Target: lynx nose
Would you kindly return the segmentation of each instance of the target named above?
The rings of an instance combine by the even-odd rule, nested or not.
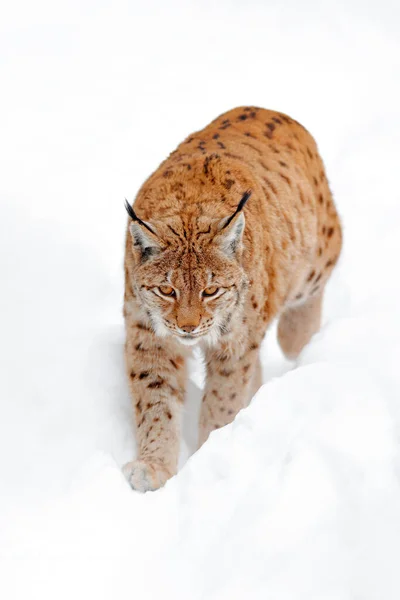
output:
[[[191,333],[198,327],[194,325],[185,325],[180,328],[186,333]]]

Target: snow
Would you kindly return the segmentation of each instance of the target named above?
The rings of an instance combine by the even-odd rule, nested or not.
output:
[[[398,309],[400,237],[398,162],[400,79],[399,9],[395,2],[273,2],[226,0],[219,2],[96,2],[92,1],[15,3],[0,7],[1,136],[0,309],[0,597],[6,600],[158,598],[224,600],[250,598],[254,600],[398,600],[400,593],[398,558],[400,551],[400,318]],[[233,424],[212,434],[205,446],[195,454],[197,417],[203,376],[200,360],[191,360],[187,402],[183,420],[181,470],[162,490],[142,495],[131,491],[121,473],[120,466],[135,455],[130,403],[123,367],[122,280],[123,238],[126,220],[122,199],[132,198],[142,181],[183,137],[227,109],[242,104],[253,104],[285,111],[303,123],[317,139],[344,225],[345,245],[341,261],[327,289],[323,327],[294,365],[281,357],[273,327],[263,349],[264,386]]]

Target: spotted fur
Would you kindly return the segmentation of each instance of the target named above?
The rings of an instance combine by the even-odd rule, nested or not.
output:
[[[314,141],[306,129],[287,115],[254,107],[240,107],[220,116],[203,130],[188,137],[143,184],[132,207],[128,207],[130,215],[126,239],[125,280],[126,362],[136,421],[138,459],[125,466],[125,472],[133,488],[143,491],[158,488],[176,472],[179,446],[179,422],[185,391],[185,363],[191,344],[200,343],[205,353],[207,376],[200,418],[199,443],[203,444],[211,431],[231,422],[261,384],[259,349],[266,330],[273,319],[279,317],[278,336],[282,348],[289,357],[295,357],[319,328],[324,287],[339,257],[342,240],[340,223],[329,188],[323,164]],[[205,296],[205,290],[219,290],[217,295]]]

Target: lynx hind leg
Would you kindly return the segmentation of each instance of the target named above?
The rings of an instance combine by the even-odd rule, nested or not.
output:
[[[261,357],[257,356],[255,368],[252,380],[251,385],[249,400],[250,401],[257,392],[262,385],[262,368],[260,358]]]
[[[309,297],[302,305],[286,308],[279,320],[278,327],[278,340],[281,348],[288,359],[295,359],[312,337],[320,328],[322,308],[323,292],[321,291],[318,295]]]

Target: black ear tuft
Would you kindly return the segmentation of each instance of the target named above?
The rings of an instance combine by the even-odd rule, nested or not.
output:
[[[247,190],[243,195],[239,203],[237,208],[237,212],[238,212],[243,209],[245,205],[251,196],[252,195],[252,191],[251,190]]]
[[[245,217],[242,211],[243,208],[250,197],[252,192],[248,189],[243,195],[234,213],[228,217],[226,217],[220,222],[219,231],[214,239],[228,256],[232,256],[240,251],[242,246],[242,237],[245,225]]]
[[[129,203],[125,197],[125,208],[128,214],[131,219],[147,229],[152,233],[155,234],[155,233],[149,225],[143,221],[138,217],[133,209],[133,208]]]
[[[137,216],[132,207],[129,203],[125,197],[125,208],[130,218],[134,221],[138,220]]]
[[[161,251],[161,247],[157,232],[151,225],[143,221],[138,217],[132,207],[125,198],[125,208],[131,220],[129,225],[129,229],[133,242],[133,246],[132,246],[134,253],[138,258],[140,262],[144,262],[153,256],[157,255]]]
[[[227,227],[238,213],[242,210],[252,194],[252,190],[247,190],[243,195],[239,203],[235,212],[228,218],[224,224],[223,228]]]

